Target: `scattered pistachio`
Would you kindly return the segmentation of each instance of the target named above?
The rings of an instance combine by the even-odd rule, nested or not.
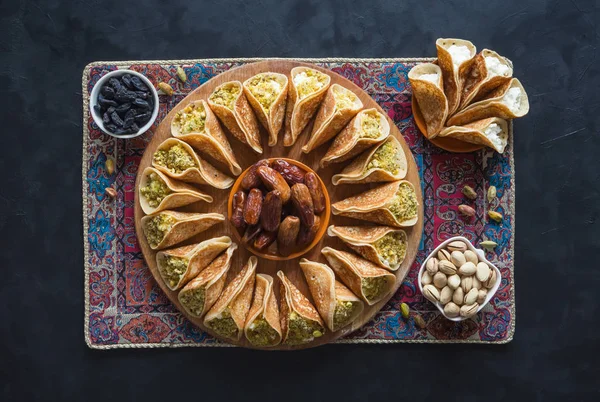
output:
[[[490,186],[487,193],[487,197],[488,203],[490,203],[496,198],[497,190],[495,186]]]
[[[408,319],[410,314],[410,309],[407,303],[401,303],[400,307],[402,315],[404,319]]]
[[[105,162],[105,167],[108,174],[108,175],[112,175],[114,172],[114,163],[113,159],[109,158],[107,158],[107,160]]]
[[[499,212],[490,210],[489,212],[488,210],[488,216],[495,221],[500,223],[501,221],[502,223],[503,216]]]
[[[462,204],[458,206],[458,211],[462,214],[470,217],[475,216],[475,210],[471,207],[467,205]]]
[[[107,187],[106,189],[105,187],[105,192],[108,196],[112,198],[116,198],[117,194],[116,190],[115,189],[111,187]]]
[[[184,83],[186,82],[187,78],[186,74],[184,70],[181,66],[177,66],[177,75],[180,80]]]
[[[465,185],[462,189],[462,194],[466,196],[468,198],[472,200],[474,200],[477,198],[477,194],[473,188],[467,185]]]
[[[421,329],[425,329],[426,327],[426,323],[422,316],[417,314],[417,315],[414,316],[414,321],[417,327]]]
[[[480,245],[481,246],[488,251],[493,251],[497,245],[497,243],[493,241],[489,240],[488,240],[481,242]]]
[[[158,89],[162,91],[165,94],[169,96],[172,96],[174,92],[173,88],[168,84],[164,82],[160,82],[158,85]]]

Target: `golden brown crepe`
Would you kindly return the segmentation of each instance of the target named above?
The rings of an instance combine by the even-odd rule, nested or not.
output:
[[[494,89],[510,81],[513,73],[512,62],[506,58],[491,50],[485,49],[476,55],[465,78],[462,90],[460,109],[463,109],[473,102],[476,102],[482,99]]]
[[[331,81],[330,76],[315,69],[304,67],[296,67],[291,70],[291,79],[289,85],[288,100],[286,110],[286,115],[284,135],[284,146],[292,146],[306,126],[316,111],[324,97]]]
[[[364,303],[345,286],[336,280],[333,270],[325,264],[311,261],[304,258],[300,260],[300,266],[304,274],[317,309],[324,320],[328,328],[332,331],[336,331],[347,326],[355,320],[361,314],[364,309]]]
[[[337,236],[351,248],[365,258],[381,267],[392,271],[396,271],[404,260],[406,255],[407,247],[407,235],[403,230],[387,226],[335,226],[333,225],[329,227],[327,232],[329,236]]]
[[[281,342],[282,334],[280,324],[279,310],[273,288],[273,279],[270,275],[262,274],[257,274],[253,302],[247,317],[244,329],[245,335],[248,340],[252,345],[260,347],[272,347],[277,345]]]
[[[226,250],[217,257],[179,292],[178,296],[178,300],[187,313],[195,317],[202,317],[214,304],[223,290],[231,263],[233,253],[237,248],[237,244],[233,243]]]
[[[310,138],[301,150],[306,154],[330,140],[363,108],[363,104],[357,95],[353,92],[337,84],[333,84],[329,88],[317,114]]]
[[[200,243],[159,251],[156,255],[156,262],[159,273],[164,282],[170,290],[174,290],[179,289],[192,279],[198,275],[215,257],[232,244],[231,239],[226,236],[206,240]]]
[[[472,42],[464,40],[451,38],[441,38],[436,40],[436,44],[438,59],[438,64],[442,70],[444,92],[448,103],[448,114],[451,115],[458,109],[461,100],[462,86],[468,72],[473,64],[473,60],[476,53],[476,48]]]
[[[143,230],[149,245],[153,250],[157,250],[169,247],[190,238],[195,235],[204,231],[216,224],[224,221],[225,217],[221,214],[217,213],[204,213],[182,212],[166,210],[155,214],[144,216],[141,220]]]
[[[341,280],[355,294],[363,300],[369,305],[373,305],[380,301],[393,290],[396,278],[393,274],[358,256],[352,253],[333,249],[334,248],[326,247],[321,251],[328,261],[335,273]]]
[[[145,214],[150,214],[169,209],[172,209],[199,201],[212,202],[213,198],[209,195],[201,192],[191,185],[170,178],[163,173],[152,167],[148,167],[144,170],[139,186],[139,200],[141,208]]]
[[[264,72],[256,75],[246,80],[243,84],[244,92],[258,119],[267,130],[269,134],[268,146],[275,146],[285,117],[286,103],[288,95],[288,79],[286,75],[273,72]]]
[[[153,156],[152,165],[158,170],[175,179],[194,184],[206,184],[219,189],[226,189],[233,185],[234,180],[230,177],[221,172],[205,160],[201,159],[188,144],[176,138],[168,138],[159,145]]]
[[[171,122],[171,132],[174,137],[184,141],[202,153],[211,157],[217,161],[226,165],[232,173],[237,176],[242,172],[241,168],[234,155],[229,142],[226,137],[216,117],[205,101],[201,100],[192,102],[174,116]]]
[[[438,136],[445,137],[455,138],[467,142],[477,144],[481,144],[493,149],[499,153],[503,153],[508,141],[509,129],[507,120],[495,117],[476,121],[460,126],[453,126],[445,128]]]
[[[242,84],[238,81],[231,81],[222,84],[216,88],[209,97],[209,105],[215,114],[237,140],[249,146],[256,152],[260,154],[263,152],[258,124],[242,88]]]
[[[351,162],[341,173],[337,174],[332,177],[332,183],[335,185],[347,183],[350,184],[357,184],[377,182],[384,182],[400,180],[406,176],[407,170],[407,160],[402,146],[395,136],[391,135],[384,142],[364,152]]]
[[[243,268],[226,287],[217,301],[205,316],[204,325],[209,328],[222,337],[235,340],[239,340],[242,335],[245,323],[251,304],[254,288],[257,259],[255,256],[251,256],[246,264]]]
[[[501,85],[501,91],[492,90],[492,97],[487,97],[479,102],[473,103],[450,118],[447,123],[447,127],[454,126],[461,126],[475,121],[493,117],[498,117],[504,119],[512,119],[524,116],[529,112],[529,104],[527,95],[523,87],[518,79],[512,78],[509,85]]]
[[[423,133],[429,138],[433,138],[441,131],[448,116],[449,112],[447,99],[443,89],[442,71],[439,66],[429,63],[424,63],[413,67],[408,74],[409,80],[413,90],[413,95],[417,100],[419,109],[422,115],[426,125],[426,133]]]
[[[333,214],[359,219],[396,227],[407,227],[412,226],[418,221],[418,210],[419,206],[413,185],[409,181],[402,180],[385,184],[349,198],[334,203],[331,207]]]
[[[322,168],[334,163],[339,163],[350,159],[357,155],[366,149],[385,140],[390,135],[390,126],[386,116],[380,113],[375,108],[363,110],[356,115],[352,120],[337,136],[323,158],[322,157],[320,164]]]
[[[287,345],[299,345],[308,343],[322,336],[325,332],[324,323],[315,308],[306,297],[300,291],[297,287],[292,284],[281,270],[277,274],[280,280],[281,326],[283,337],[283,343]]]

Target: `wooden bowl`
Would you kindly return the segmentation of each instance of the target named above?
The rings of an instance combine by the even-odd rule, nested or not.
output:
[[[322,237],[325,233],[329,222],[331,210],[331,204],[327,188],[318,174],[313,169],[302,163],[293,159],[285,158],[268,158],[269,163],[275,160],[283,160],[302,169],[307,173],[312,172],[317,176],[325,197],[325,210],[319,216],[321,223],[318,231],[312,242],[306,247],[293,253],[288,256],[281,256],[263,252],[241,241],[242,236],[235,227],[232,231],[238,243],[243,245],[249,251],[259,257],[276,261],[284,261],[296,258],[301,256],[309,251],[318,244]],[[233,185],[229,194],[227,210],[228,212],[228,217],[232,217],[233,200],[233,196],[240,188],[241,182],[252,165],[242,172]]]

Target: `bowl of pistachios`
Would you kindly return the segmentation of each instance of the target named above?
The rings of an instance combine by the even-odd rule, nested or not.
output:
[[[418,283],[421,293],[436,306],[447,319],[457,322],[472,318],[484,308],[498,290],[501,280],[501,274],[498,268],[486,259],[484,251],[476,248],[467,238],[460,236],[448,239],[439,245],[427,258],[421,266],[418,276]]]

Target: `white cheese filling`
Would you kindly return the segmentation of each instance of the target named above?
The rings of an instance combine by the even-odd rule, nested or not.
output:
[[[419,77],[419,79],[431,82],[437,85],[438,85],[439,79],[439,75],[438,73],[435,73],[431,74],[424,74]]]
[[[485,59],[486,68],[487,68],[489,76],[508,76],[509,70],[511,69],[507,65],[502,63],[498,58],[490,56],[486,56]]]
[[[503,97],[501,101],[504,104],[510,109],[510,111],[516,114],[519,110],[520,105],[521,101],[521,89],[517,87],[514,87],[509,89]]]
[[[451,55],[454,66],[458,66],[467,60],[471,58],[470,50],[467,46],[461,45],[452,45],[446,49]]]
[[[503,152],[504,148],[506,145],[506,133],[502,133],[502,129],[497,123],[493,123],[486,127],[484,131],[484,135],[494,144],[495,149],[499,151],[499,152]]]

